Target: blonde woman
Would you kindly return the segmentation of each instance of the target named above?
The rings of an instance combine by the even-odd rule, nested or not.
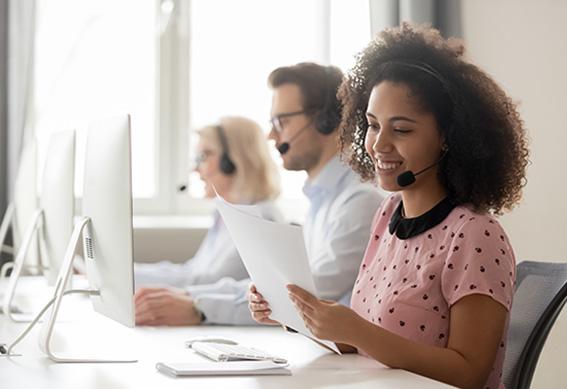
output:
[[[232,203],[258,206],[264,218],[281,222],[282,216],[272,201],[279,195],[279,177],[276,166],[270,156],[265,136],[257,123],[249,119],[241,117],[224,117],[219,122],[205,127],[198,131],[200,137],[197,149],[196,169],[205,184],[205,194],[207,198],[215,198],[215,190],[224,198]],[[135,264],[135,277],[137,290],[135,298],[136,308],[136,324],[141,325],[182,325],[191,324],[196,317],[191,297],[182,288],[190,286],[215,283],[221,279],[227,277],[237,280],[246,279],[248,275],[231,238],[218,212],[214,213],[214,223],[194,257],[181,265],[165,261],[154,264]]]

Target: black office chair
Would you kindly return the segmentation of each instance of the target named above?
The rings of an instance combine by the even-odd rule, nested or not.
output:
[[[507,346],[503,372],[503,381],[506,389],[529,389],[539,357],[549,333],[564,305],[567,300],[567,263],[554,263],[525,261],[517,264],[516,287],[507,337]]]

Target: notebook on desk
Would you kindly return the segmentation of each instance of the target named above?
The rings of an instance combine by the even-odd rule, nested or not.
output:
[[[173,363],[161,362],[156,364],[156,369],[161,372],[172,377],[195,376],[236,376],[243,375],[247,376],[258,375],[291,375],[291,370],[288,369],[289,364],[276,363],[272,361],[232,361],[230,362],[197,362]]]

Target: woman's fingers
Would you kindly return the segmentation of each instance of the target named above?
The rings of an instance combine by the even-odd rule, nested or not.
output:
[[[253,312],[253,316],[254,320],[260,323],[269,324],[274,322],[273,320],[269,319],[269,317],[272,312],[268,308],[268,310],[261,311],[257,311]]]
[[[253,296],[256,298],[263,299],[263,298],[262,294],[258,292],[254,284],[250,284],[249,291],[249,296]]]
[[[257,322],[263,324],[279,324],[278,322],[273,320],[269,318],[272,312],[270,308],[269,309],[269,304],[264,298],[257,290],[254,284],[250,284],[248,296],[249,308],[251,312],[253,319]]]
[[[295,285],[288,285],[287,288],[288,289],[290,298],[292,298],[294,302],[298,302],[313,309],[314,309],[320,305],[319,300],[314,296],[308,292],[301,288]]]
[[[261,302],[265,301],[265,300],[262,294],[258,293],[253,293],[252,295],[251,293],[252,300],[256,302]]]
[[[310,314],[314,312],[315,311],[311,306],[307,305],[299,300],[292,296],[290,296],[291,301],[293,302],[297,310],[298,310],[303,313],[307,313]]]
[[[264,297],[258,292],[257,292],[256,288],[254,284],[250,284],[248,298],[248,300],[251,304],[252,302],[259,303],[265,303]]]
[[[252,311],[262,311],[268,309],[269,311],[269,305],[266,301],[260,303],[252,302],[249,303],[249,306]]]

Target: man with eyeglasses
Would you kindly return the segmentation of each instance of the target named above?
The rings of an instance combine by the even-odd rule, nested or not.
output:
[[[309,208],[303,227],[306,247],[315,284],[319,297],[349,304],[350,295],[369,237],[372,218],[383,198],[371,185],[361,183],[354,172],[340,161],[338,154],[338,129],[340,122],[341,105],[336,96],[343,74],[338,68],[310,63],[302,63],[292,66],[278,68],[270,74],[268,82],[273,92],[271,115],[272,127],[269,138],[274,140],[286,170],[305,171],[308,177],[303,190],[309,201]],[[193,299],[199,317],[197,323],[244,325],[255,323],[249,313],[247,297],[250,280],[237,281],[226,278],[214,284],[187,287],[187,291]],[[259,322],[266,323],[272,322],[267,319]]]

